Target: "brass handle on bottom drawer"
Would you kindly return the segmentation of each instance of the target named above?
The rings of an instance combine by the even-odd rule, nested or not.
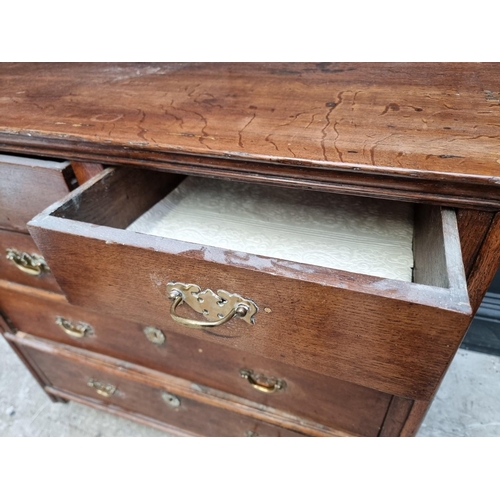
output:
[[[194,328],[198,328],[215,327],[223,325],[234,317],[238,317],[250,324],[254,324],[254,316],[258,310],[255,303],[236,294],[232,294],[223,290],[218,290],[217,294],[209,289],[202,291],[200,287],[196,285],[170,282],[167,285],[167,291],[169,299],[173,301],[170,310],[170,314],[173,320],[182,325]],[[185,318],[178,315],[176,312],[177,307],[184,302],[197,312],[202,314],[211,321],[203,321]]]
[[[34,276],[39,276],[50,271],[50,270],[44,259],[40,255],[34,254],[30,254],[13,249],[7,249],[6,254],[6,258],[14,263],[16,267],[25,273]]]
[[[90,387],[94,388],[99,395],[106,397],[111,397],[115,392],[117,388],[113,385],[108,383],[104,383],[99,381],[97,381],[91,378],[88,382],[87,385]]]
[[[284,380],[273,377],[269,377],[259,374],[254,374],[253,370],[241,369],[240,372],[240,376],[248,381],[253,388],[259,391],[267,393],[274,393],[285,388],[286,384]]]
[[[57,316],[55,322],[66,334],[72,337],[77,338],[82,338],[94,334],[93,328],[89,325],[83,322],[74,323],[60,316]]]

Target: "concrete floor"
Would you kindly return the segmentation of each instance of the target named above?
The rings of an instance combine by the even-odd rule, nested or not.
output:
[[[53,404],[0,335],[0,436],[121,436],[166,437],[165,433],[76,403],[62,404]],[[444,380],[419,432],[418,436],[500,436],[500,358],[468,351],[459,350]]]

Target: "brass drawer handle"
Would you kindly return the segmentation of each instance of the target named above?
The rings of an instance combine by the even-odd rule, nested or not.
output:
[[[35,254],[31,254],[13,249],[6,249],[6,258],[14,263],[16,267],[25,273],[34,276],[38,276],[51,271],[42,256]]]
[[[98,394],[105,397],[111,397],[115,393],[117,388],[113,385],[108,383],[104,383],[91,378],[87,383],[88,386],[95,389]]]
[[[259,391],[266,393],[274,393],[281,390],[285,390],[286,384],[284,380],[273,377],[269,377],[259,374],[254,374],[253,370],[245,369],[240,369],[240,376],[248,381],[253,388]]]
[[[167,294],[172,303],[170,310],[170,314],[173,320],[182,325],[194,328],[216,327],[222,325],[230,320],[235,316],[245,321],[251,325],[255,323],[254,315],[258,312],[258,306],[250,299],[246,299],[236,294],[232,294],[223,290],[218,290],[217,294],[209,289],[202,291],[198,285],[169,282],[167,285]],[[210,321],[203,321],[190,319],[179,316],[176,312],[177,307],[184,302],[197,312],[202,314]]]
[[[89,336],[94,334],[93,328],[89,325],[83,322],[77,322],[75,323],[60,316],[57,316],[55,322],[66,334],[74,338],[82,338],[86,336]]]

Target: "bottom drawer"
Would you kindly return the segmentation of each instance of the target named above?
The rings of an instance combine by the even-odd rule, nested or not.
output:
[[[18,344],[24,353],[41,373],[49,387],[73,395],[86,399],[90,403],[98,401],[114,410],[121,409],[123,416],[139,415],[158,423],[165,423],[165,430],[172,431],[171,427],[183,430],[182,434],[208,436],[266,436],[270,437],[291,436],[299,436],[303,434],[216,406],[208,405],[172,391],[171,377],[138,367],[106,357],[88,353],[72,348],[65,348],[54,343],[41,340],[23,333],[15,335],[7,334],[8,338]],[[177,389],[182,387],[178,384]]]

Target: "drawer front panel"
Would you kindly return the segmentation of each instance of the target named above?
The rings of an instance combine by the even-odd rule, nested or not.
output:
[[[73,177],[69,162],[63,162],[40,160],[4,155],[0,155],[0,228],[9,229],[23,232],[27,232],[26,223],[38,213],[67,194],[70,190],[68,184],[72,183]]]
[[[37,288],[55,292],[62,293],[48,266],[45,266],[41,260],[41,253],[32,239],[29,235],[0,229],[0,279],[10,281]]]
[[[378,434],[390,401],[390,396],[381,392],[339,380],[210,342],[163,330],[165,342],[158,344],[158,333],[154,330],[147,331],[150,341],[144,332],[145,327],[155,325],[143,325],[94,313],[68,304],[63,297],[41,292],[28,294],[24,288],[0,282],[0,308],[16,329],[55,341],[111,356],[167,373],[309,419],[323,425],[340,429],[350,433],[371,436]],[[57,318],[64,318],[68,323],[57,324]],[[85,332],[85,325],[90,328]]]
[[[426,399],[432,395],[459,344],[470,318],[454,311],[326,286],[320,284],[268,275],[178,255],[169,255],[147,248],[108,244],[109,240],[53,232],[43,234],[37,231],[35,237],[70,302],[101,313],[125,318],[143,324],[151,324],[165,330],[209,341],[375,389],[411,399]],[[195,329],[182,326],[172,320],[169,313],[171,303],[167,294],[167,285],[171,280],[192,283],[214,290],[224,289],[254,300],[260,308],[254,326],[236,318],[221,327],[210,329]],[[188,317],[191,313],[185,305],[178,313]],[[58,255],[72,255],[66,261]]]
[[[432,396],[459,343],[471,316],[454,212],[437,209],[420,210],[414,236],[421,235],[415,247],[415,274],[421,282],[409,283],[290,262],[122,230],[164,195],[161,188],[162,177],[153,176],[121,170],[109,171],[79,189],[31,222],[30,231],[46,257],[70,303],[144,324],[152,323],[161,329],[205,340],[403,397],[425,399]],[[224,291],[252,300],[258,307],[254,324],[236,317],[214,328],[192,328],[178,322],[206,321],[204,316],[179,303],[167,286],[172,282],[197,285],[201,290]],[[235,315],[235,311],[222,313],[223,320]],[[128,200],[141,200],[137,209]],[[178,180],[162,182],[174,185]]]
[[[75,355],[70,359],[23,346],[23,350],[41,371],[52,387],[101,402],[134,413],[142,415],[197,435],[206,436],[265,436],[276,437],[301,435],[293,431],[224,409],[207,405],[173,393],[169,387],[136,374],[132,375],[120,366],[110,366],[109,359],[102,363],[84,356],[80,358]]]

